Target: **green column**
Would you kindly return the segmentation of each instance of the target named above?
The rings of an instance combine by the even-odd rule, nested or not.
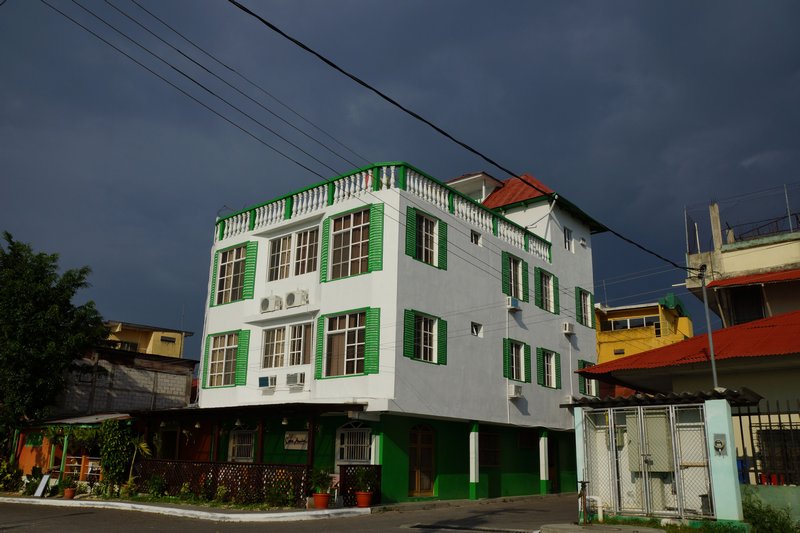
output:
[[[18,443],[20,432],[17,428],[14,432],[13,443],[13,447],[12,445],[9,461],[12,464],[16,464],[16,456],[18,447]]]
[[[69,433],[65,433],[63,443],[61,463],[60,471],[59,476],[59,482],[63,478],[66,465],[67,453],[69,437]]]

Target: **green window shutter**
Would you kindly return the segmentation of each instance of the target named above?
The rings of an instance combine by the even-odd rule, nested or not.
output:
[[[554,275],[552,275],[553,285],[554,314],[560,314],[560,300],[559,283],[558,278]]]
[[[216,299],[216,292],[217,280],[219,268],[219,252],[215,252],[214,257],[211,284],[210,306],[214,306]]]
[[[561,390],[561,371],[560,358],[560,354],[554,353],[555,364],[556,380],[556,388]]]
[[[596,318],[594,310],[594,296],[590,292],[589,297],[590,309],[591,323],[591,327],[596,330]]]
[[[202,372],[202,388],[207,388],[208,377],[209,359],[210,353],[211,335],[208,335],[206,339],[204,354]]]
[[[582,289],[576,286],[575,293],[575,300],[576,320],[578,324],[585,325],[583,323],[581,309],[581,297]]]
[[[536,350],[537,364],[537,383],[540,385],[544,385],[544,364],[543,349],[538,346]]]
[[[441,365],[447,365],[447,322],[441,318],[437,320],[438,329],[437,350],[437,363]]]
[[[586,394],[586,379],[583,375],[579,373],[579,394]],[[579,359],[578,364],[578,369],[582,369],[586,367],[586,362]]]
[[[528,263],[523,260],[522,263],[522,298],[524,302],[530,302],[529,291],[529,272]]]
[[[368,271],[372,272],[382,270],[383,262],[383,236],[384,214],[384,204],[373,204],[370,208],[370,214]]]
[[[510,362],[510,339],[504,337],[503,342],[503,375],[505,378],[509,378]]]
[[[366,312],[365,337],[365,351],[364,374],[377,374],[379,370],[380,329],[380,308],[368,308]]]
[[[417,231],[416,218],[416,209],[412,207],[407,207],[406,226],[406,240],[405,253],[412,258],[416,258],[416,235]]]
[[[503,294],[510,295],[510,268],[509,253],[504,251],[501,254],[501,259],[502,263],[501,268],[501,278],[502,290]]]
[[[316,352],[315,357],[315,378],[319,379],[323,377],[323,364],[325,340],[325,316],[321,316],[318,318],[317,327]]]
[[[254,295],[254,290],[258,244],[254,241],[249,241],[246,245],[246,249],[245,268],[244,273],[242,299],[253,299]]]
[[[238,345],[235,364],[235,386],[246,386],[248,363],[250,330],[240,330],[238,333]]]
[[[321,249],[320,256],[320,282],[327,282],[328,265],[329,259],[329,249],[330,227],[330,218],[326,218],[323,222],[322,229]]]
[[[542,282],[541,269],[540,267],[534,267],[534,291],[535,305],[540,308],[544,308],[543,307]]]
[[[438,246],[438,269],[447,270],[447,240],[448,228],[446,223],[440,220],[437,222],[438,228],[438,237],[439,241]]]
[[[414,358],[414,340],[415,312],[411,310],[404,310],[403,351],[403,356],[410,358]]]
[[[524,368],[525,372],[524,376],[524,380],[527,384],[531,382],[531,347],[526,343],[524,346]]]

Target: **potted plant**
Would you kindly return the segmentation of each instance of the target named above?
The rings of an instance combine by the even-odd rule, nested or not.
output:
[[[364,468],[357,468],[353,474],[353,484],[356,500],[357,507],[363,508],[370,507],[373,495],[371,484],[372,480],[370,469]]]
[[[313,491],[314,507],[318,509],[324,509],[328,508],[330,497],[330,492],[333,476],[327,469],[321,468],[315,468],[312,472],[310,480]]]
[[[59,485],[63,490],[63,499],[74,499],[75,495],[77,484],[71,476],[67,475],[60,480]]]

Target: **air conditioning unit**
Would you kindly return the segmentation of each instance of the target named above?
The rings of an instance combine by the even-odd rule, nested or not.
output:
[[[285,296],[286,307],[288,308],[308,304],[308,291],[304,290],[296,290],[294,291],[288,292]]]
[[[273,390],[276,388],[277,382],[277,376],[265,376],[259,377],[258,381],[260,389]]]
[[[574,324],[571,322],[564,322],[562,325],[562,333],[566,335],[572,335],[575,333],[574,328]]]
[[[587,242],[586,238],[582,237],[580,239],[580,244],[582,247],[586,247],[587,246]]]
[[[286,375],[286,381],[287,385],[291,388],[298,387],[303,387],[305,384],[305,373],[291,373]]]
[[[509,296],[506,300],[506,308],[512,312],[516,312],[521,310],[520,301],[519,299]]]
[[[522,386],[515,384],[509,384],[507,394],[508,392],[508,398],[511,399],[522,398]]]
[[[260,312],[263,313],[271,312],[282,308],[282,300],[280,296],[273,295],[261,299]]]

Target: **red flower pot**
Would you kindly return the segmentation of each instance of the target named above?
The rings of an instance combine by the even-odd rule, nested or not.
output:
[[[355,494],[357,507],[362,508],[366,508],[371,506],[371,504],[373,493],[369,492],[356,491]]]
[[[73,499],[77,490],[74,488],[65,488],[64,491],[63,498],[66,499]]]
[[[314,507],[317,509],[327,509],[329,505],[330,493],[314,493],[313,495]]]

